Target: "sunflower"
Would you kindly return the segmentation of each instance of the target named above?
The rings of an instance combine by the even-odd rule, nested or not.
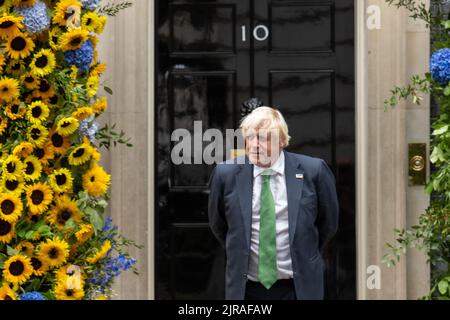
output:
[[[107,19],[103,16],[99,16],[97,13],[93,12],[89,12],[85,14],[84,14],[82,18],[81,23],[82,28],[87,30],[90,32],[94,32],[98,34],[102,32]]]
[[[96,263],[107,255],[111,248],[111,242],[108,240],[106,240],[101,247],[99,251],[96,252],[93,256],[86,258],[86,261],[89,263],[94,264]]]
[[[43,49],[41,50],[35,54],[32,61],[30,65],[31,73],[36,76],[41,76],[41,77],[49,74],[53,71],[56,65],[56,59],[54,54],[51,50],[47,49]]]
[[[26,88],[32,90],[37,89],[39,86],[39,81],[38,77],[37,77],[30,72],[26,72],[28,73],[23,74],[20,79]]]
[[[27,136],[29,140],[34,146],[41,147],[44,145],[48,137],[48,130],[43,126],[39,124],[34,124],[28,128]]]
[[[18,98],[20,93],[19,88],[19,82],[16,80],[12,78],[2,77],[0,80],[0,99],[4,101],[4,102],[8,102]]]
[[[42,165],[40,161],[34,156],[27,156],[29,157],[25,158],[23,162],[25,167],[24,172],[24,176],[25,180],[30,181],[34,181],[40,178],[42,171]]]
[[[90,74],[92,75],[101,76],[106,70],[106,64],[102,63],[97,63],[92,69]]]
[[[72,113],[72,117],[76,118],[77,120],[81,121],[89,117],[89,116],[93,114],[94,110],[90,107],[81,107]]]
[[[53,23],[59,25],[63,27],[66,27],[68,22],[67,19],[75,12],[72,10],[81,10],[81,4],[79,1],[75,0],[61,0],[56,6],[54,10]]]
[[[48,117],[50,113],[49,107],[44,103],[41,101],[37,101],[32,103],[28,106],[27,117],[30,122],[34,124],[39,124],[46,120]]]
[[[85,294],[82,286],[73,286],[71,281],[62,281],[57,283],[54,289],[56,299],[59,300],[82,300]]]
[[[107,191],[110,184],[110,175],[106,173],[102,167],[95,163],[83,176],[83,189],[89,194],[93,196],[103,196]]]
[[[34,214],[40,214],[46,210],[51,203],[53,199],[53,194],[51,189],[48,185],[41,183],[36,183],[38,184],[31,185],[27,187],[26,196],[27,202],[27,206],[30,212]]]
[[[9,243],[15,235],[15,224],[13,224],[7,221],[0,219],[0,243]]]
[[[69,169],[64,168],[60,168],[62,169],[55,170],[52,174],[49,175],[49,184],[55,192],[55,193],[59,193],[70,192],[72,189],[73,182],[73,178],[71,173]]]
[[[79,124],[77,119],[73,117],[67,117],[59,120],[57,124],[56,131],[57,132],[63,136],[68,136],[75,132],[78,128]]]
[[[14,101],[8,104],[5,109],[5,113],[8,118],[12,120],[22,119],[24,116],[26,112],[26,108],[25,108],[23,103],[19,100],[14,100]]]
[[[56,204],[49,213],[48,218],[49,222],[54,225],[60,230],[64,228],[66,223],[69,219],[73,219],[77,224],[81,219],[81,214],[75,202],[71,200],[68,196],[61,196],[56,199]]]
[[[77,147],[69,154],[68,161],[70,165],[75,166],[81,165],[87,162],[91,158],[92,154],[93,147],[88,143],[85,142],[83,143]]]
[[[33,274],[37,276],[41,276],[47,273],[49,266],[47,262],[45,260],[38,256],[32,256],[30,259],[33,270]]]
[[[62,30],[58,27],[56,26],[49,30],[48,35],[48,42],[50,46],[53,50],[58,51],[59,49],[58,43],[59,39],[59,37],[62,33]]]
[[[28,157],[33,151],[33,146],[31,143],[27,142],[23,142],[14,147],[13,151],[13,155],[21,158]]]
[[[51,96],[47,97],[45,100],[48,104],[55,105],[57,105],[58,104],[59,98],[58,94],[56,92]]]
[[[33,92],[33,97],[41,99],[47,99],[55,95],[55,92],[48,81],[44,79],[41,79],[39,83],[39,85]]]
[[[0,117],[0,137],[5,132],[8,125],[8,121],[7,118],[2,117],[1,115]]]
[[[34,6],[37,0],[12,0],[12,2],[14,6],[23,7],[30,7]]]
[[[72,29],[65,33],[60,36],[58,44],[62,51],[71,51],[79,49],[82,45],[88,38],[89,31],[81,29],[77,28],[79,29]]]
[[[47,242],[41,243],[38,256],[44,260],[51,267],[57,267],[63,264],[66,260],[68,256],[69,252],[68,250],[69,246],[67,242],[56,237],[52,239],[47,239]]]
[[[52,146],[48,144],[46,144],[45,147],[38,147],[34,148],[33,153],[39,160],[44,165],[48,164],[48,160],[49,160],[53,159],[55,155]]]
[[[26,34],[22,33],[18,33],[18,34],[7,39],[5,51],[11,58],[16,60],[23,59],[29,56],[34,49],[35,45],[33,41]]]
[[[7,65],[6,68],[6,73],[11,74],[9,75],[18,78],[26,71],[26,68],[24,62],[20,60],[10,60]]]
[[[15,223],[20,217],[22,213],[23,207],[22,202],[20,198],[13,194],[0,194],[0,218],[5,221],[12,223]]]
[[[20,33],[20,29],[24,28],[23,24],[21,22],[23,18],[24,17],[18,17],[7,15],[6,16],[0,17],[0,38],[4,38],[3,39],[12,37]]]
[[[31,242],[27,241],[23,241],[16,246],[15,249],[24,254],[31,257],[33,254],[34,250],[34,246]]]
[[[2,174],[6,177],[18,177],[18,178],[22,177],[23,173],[23,164],[18,157],[13,155],[10,155],[3,161],[2,166]]]
[[[87,81],[86,83],[86,87],[88,96],[92,98],[93,97],[95,96],[98,90],[99,84],[99,80],[98,76],[90,76]]]
[[[51,130],[49,134],[49,139],[47,143],[48,144],[53,148],[54,153],[62,155],[65,153],[70,146],[70,141],[68,137],[65,137],[60,134],[54,130]]]
[[[5,64],[6,60],[3,54],[0,54],[0,72],[3,72],[4,71],[3,68]]]
[[[5,261],[4,265],[3,276],[5,280],[12,283],[16,283],[21,284],[28,280],[33,273],[33,269],[30,260],[30,258],[23,255],[18,254],[10,257],[9,259]]]
[[[94,229],[92,225],[90,224],[83,224],[80,229],[80,230],[75,233],[76,238],[79,243],[81,243],[85,242],[91,238],[94,233]]]
[[[17,297],[14,291],[10,288],[8,284],[4,283],[3,284],[0,288],[0,300],[17,300]]]
[[[93,109],[96,114],[98,115],[106,111],[107,107],[107,98],[105,97],[103,97],[99,99],[95,101],[95,102],[92,106]]]
[[[1,180],[1,190],[4,192],[15,194],[15,195],[20,196],[22,193],[24,189],[25,184],[23,179],[21,176],[20,178],[12,176],[13,177],[2,176]]]

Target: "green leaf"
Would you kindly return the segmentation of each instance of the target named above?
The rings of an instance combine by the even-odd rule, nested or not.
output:
[[[443,24],[445,29],[449,29],[450,27],[450,20],[446,20],[448,21],[444,21]]]
[[[443,280],[438,283],[438,288],[439,292],[443,295],[445,295],[448,289],[449,284],[448,283],[446,280]]]
[[[29,240],[33,238],[35,234],[35,231],[33,230],[31,230],[27,232],[25,236],[25,239]]]
[[[444,89],[443,95],[444,94],[445,96],[449,96],[450,94],[450,87],[448,86],[447,85]]]
[[[112,89],[106,86],[104,86],[104,89],[108,94],[113,95],[113,93]]]
[[[88,216],[91,223],[94,227],[96,231],[100,231],[103,227],[104,223],[102,218],[95,209],[90,207],[86,207],[84,210],[85,214]]]
[[[449,126],[447,125],[445,125],[433,131],[432,135],[440,135],[448,131]]]
[[[19,252],[18,250],[11,248],[13,247],[7,246],[7,254],[8,256],[12,256],[18,254]]]

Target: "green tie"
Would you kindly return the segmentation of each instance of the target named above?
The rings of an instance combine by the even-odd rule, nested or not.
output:
[[[264,173],[262,174],[263,181],[261,190],[260,205],[261,203],[260,214],[259,252],[259,259],[258,272],[259,280],[265,288],[269,289],[277,280],[278,273],[277,269],[276,244],[276,228],[275,205],[272,193],[270,187],[270,175]]]

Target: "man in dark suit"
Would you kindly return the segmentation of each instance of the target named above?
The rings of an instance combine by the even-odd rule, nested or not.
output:
[[[282,114],[277,110],[267,107],[259,107],[243,119],[241,127],[245,143],[246,155],[217,165],[210,178],[210,190],[208,207],[209,223],[212,231],[226,251],[226,299],[268,299],[272,300],[323,299],[324,291],[324,262],[321,252],[325,244],[337,231],[339,209],[334,176],[325,162],[321,159],[287,152],[283,150],[289,143],[288,129]]]

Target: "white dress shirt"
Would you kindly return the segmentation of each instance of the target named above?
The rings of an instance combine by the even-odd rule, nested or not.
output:
[[[254,165],[253,174],[254,179],[252,201],[252,221],[249,266],[247,277],[253,281],[258,281],[259,241],[260,213],[260,201],[262,181],[262,172],[271,168],[272,174],[270,181],[270,186],[275,203],[276,225],[277,269],[278,267],[278,279],[287,279],[293,277],[292,265],[290,252],[289,239],[288,210],[287,194],[285,174],[284,170],[285,166],[285,158],[283,150],[276,162],[269,168],[264,168]]]

